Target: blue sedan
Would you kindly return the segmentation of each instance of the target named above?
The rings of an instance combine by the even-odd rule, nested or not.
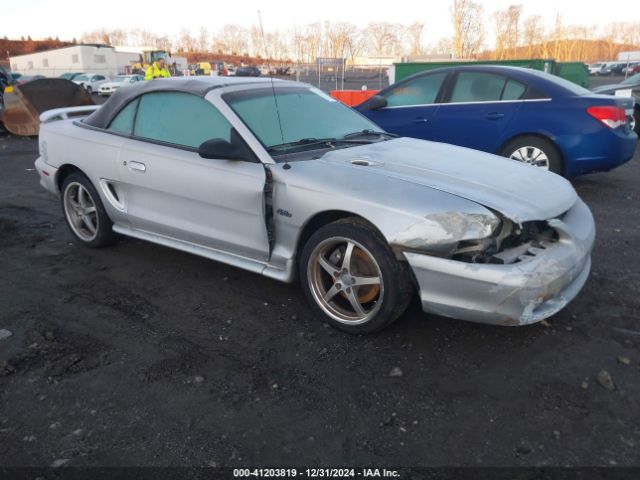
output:
[[[530,69],[498,66],[479,65],[436,69],[416,74],[391,85],[355,108],[387,131],[399,135],[453,144],[497,154],[544,168],[568,177],[594,172],[610,170],[632,159],[638,138],[634,132],[633,99],[599,95],[558,77]]]

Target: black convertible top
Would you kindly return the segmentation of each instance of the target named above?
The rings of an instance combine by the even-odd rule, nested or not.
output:
[[[143,94],[158,91],[173,91],[189,93],[204,97],[210,91],[217,88],[254,83],[261,84],[272,82],[270,78],[243,78],[213,76],[209,77],[202,76],[198,77],[178,77],[141,82],[125,88],[119,88],[103,106],[84,119],[82,123],[98,128],[107,128],[114,116],[133,99]],[[274,79],[275,83],[283,80]]]

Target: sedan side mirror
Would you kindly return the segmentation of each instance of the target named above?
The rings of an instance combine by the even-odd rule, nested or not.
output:
[[[240,160],[251,161],[254,159],[250,159],[245,150],[223,139],[215,138],[217,139],[211,139],[204,142],[199,146],[198,151],[200,157],[207,159]]]
[[[387,99],[380,95],[374,95],[363,104],[362,107],[363,110],[376,110],[387,107]]]

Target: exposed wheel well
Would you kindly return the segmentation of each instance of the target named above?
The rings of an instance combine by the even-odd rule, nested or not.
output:
[[[344,218],[352,217],[361,219],[369,224],[381,234],[382,238],[385,238],[374,225],[365,218],[351,212],[338,210],[331,210],[318,213],[307,222],[299,236],[296,248],[296,257],[298,257],[303,247],[314,232],[325,225]]]
[[[79,168],[75,166],[70,164],[66,164],[61,167],[58,171],[56,177],[56,184],[60,192],[62,190],[62,186],[66,177],[70,174],[74,172],[78,172],[83,173]]]
[[[523,133],[515,135],[504,142],[498,150],[498,154],[501,155],[504,151],[508,144],[514,141],[524,137],[537,137],[543,140],[547,141],[552,144],[557,151],[560,156],[561,160],[564,160],[563,156],[562,151],[554,140],[547,136],[543,134],[537,133]]]

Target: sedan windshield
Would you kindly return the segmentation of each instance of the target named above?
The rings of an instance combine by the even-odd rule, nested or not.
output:
[[[119,83],[129,79],[131,77],[127,76],[117,76],[110,81],[114,82],[118,82]]]
[[[89,80],[89,76],[87,75],[81,75],[74,78],[75,81],[85,81]]]
[[[628,78],[622,82],[621,83],[621,84],[626,85],[631,85],[640,84],[640,73],[638,73]]]
[[[290,149],[297,148],[305,149],[314,148],[322,148],[328,144],[341,141],[346,144],[356,144],[375,140],[375,135],[366,135],[381,130],[377,126],[358,113],[317,89],[304,87],[296,88],[277,88],[273,89],[269,87],[230,93],[223,96],[224,99],[265,147],[274,155],[285,153]],[[366,132],[356,142],[350,134],[355,132]]]

